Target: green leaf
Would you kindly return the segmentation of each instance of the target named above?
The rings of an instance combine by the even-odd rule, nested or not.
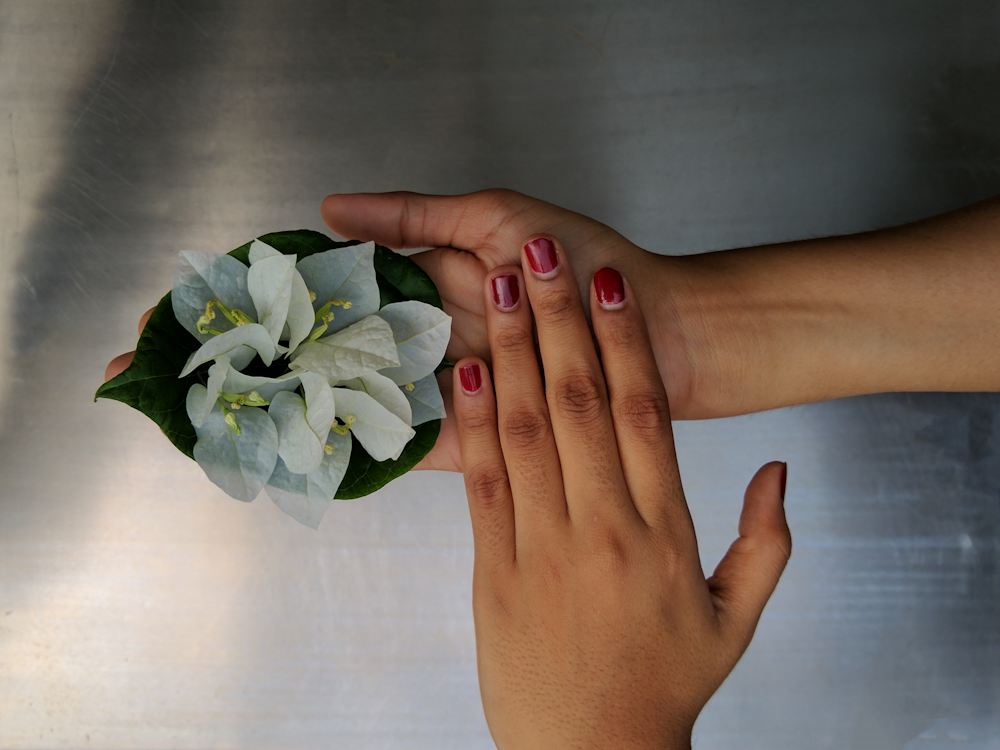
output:
[[[342,482],[336,494],[336,499],[352,499],[368,495],[413,468],[433,447],[440,431],[441,420],[434,420],[420,425],[414,428],[416,433],[413,439],[409,442],[398,460],[377,462],[368,455],[352,435],[354,441],[349,466]]]
[[[376,244],[374,263],[376,270],[399,294],[399,298],[381,302],[383,306],[389,302],[407,300],[418,300],[434,306],[443,309],[441,299],[433,280],[411,259]],[[383,280],[379,279],[380,290]]]
[[[178,323],[173,312],[170,292],[157,305],[150,317],[138,342],[132,363],[126,370],[100,387],[94,397],[118,400],[142,412],[158,424],[174,445],[193,460],[196,435],[186,410],[185,401],[191,385],[203,381],[209,365],[203,366],[187,377],[178,378],[189,356],[200,347],[200,342]]]
[[[199,348],[200,343],[175,320],[169,292],[157,305],[140,337],[132,364],[123,373],[100,387],[95,397],[118,400],[144,413],[157,423],[174,445],[192,459],[196,435],[185,408],[187,392],[192,384],[205,382],[209,362],[184,379],[178,377],[190,355]],[[416,426],[416,435],[408,444],[397,461],[375,462],[359,444],[354,445],[346,475],[336,495],[337,499],[350,499],[367,495],[410,470],[433,448],[440,430],[440,419]],[[442,308],[441,300],[433,281],[412,260],[376,244],[374,263],[380,292],[380,306],[409,299],[415,299]],[[259,239],[285,255],[296,255],[298,260],[329,249],[360,244],[356,241],[339,242],[311,229],[264,234]],[[228,254],[249,266],[250,241]],[[246,372],[276,376],[282,373],[270,373],[256,358]],[[445,359],[439,368],[452,364]]]

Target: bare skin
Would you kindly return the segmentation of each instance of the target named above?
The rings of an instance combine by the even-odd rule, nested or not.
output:
[[[475,539],[474,608],[481,693],[488,723],[498,748],[690,748],[691,729],[699,712],[742,655],[791,552],[791,540],[783,512],[785,465],[773,462],[760,469],[747,490],[738,539],[710,579],[705,580],[674,454],[669,404],[633,288],[624,283],[624,301],[603,307],[594,286],[589,291],[589,305],[600,354],[596,353],[576,282],[562,250],[555,275],[538,276],[529,267],[499,266],[489,274],[483,288],[493,377],[481,357],[463,357],[454,374],[456,424]],[[491,282],[496,276],[526,292],[515,305],[503,308],[491,299]],[[545,375],[544,388],[532,336],[533,320]]]

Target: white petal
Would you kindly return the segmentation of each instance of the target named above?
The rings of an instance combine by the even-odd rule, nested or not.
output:
[[[189,416],[193,426],[197,428],[202,426],[214,408],[220,392],[225,390],[224,385],[230,366],[230,361],[228,357],[222,356],[217,359],[215,364],[210,367],[208,373],[208,380],[203,403],[200,408],[191,411],[191,405],[189,400]]]
[[[309,295],[309,290],[298,271],[293,270],[290,302],[287,315],[286,326],[288,330],[289,350],[293,351],[309,336],[315,325],[315,313]]]
[[[247,324],[213,337],[189,357],[188,361],[179,377],[185,377],[203,363],[224,355],[230,357],[233,367],[238,369],[247,365],[252,357],[252,351],[257,351],[265,365],[270,365],[275,356],[275,347],[266,329],[259,324]],[[252,350],[249,358],[245,358],[244,350],[248,347]]]
[[[413,383],[413,390],[407,390],[404,385],[402,391],[409,402],[412,412],[412,419],[411,426],[416,426],[432,420],[445,418],[446,414],[442,395],[436,375],[432,374]]]
[[[380,309],[378,315],[390,324],[398,350],[400,366],[379,371],[399,385],[417,381],[432,373],[442,360],[450,338],[451,318],[440,309],[420,301],[411,300],[389,304]]]
[[[248,267],[231,256],[205,252],[183,251],[179,255],[171,298],[172,307],[175,317],[182,326],[203,343],[211,338],[213,334],[200,334],[197,329],[197,321],[205,313],[206,303],[217,299],[230,308],[237,308],[253,318],[255,314],[253,302],[248,289]],[[216,317],[209,326],[218,330],[228,330],[233,325],[216,309]]]
[[[267,330],[274,344],[277,345],[282,334],[288,314],[292,293],[292,283],[294,276],[295,256],[279,255],[265,258],[251,265],[248,274],[248,287],[257,311],[259,321]]]
[[[271,246],[255,238],[251,244],[248,252],[248,256],[251,264],[257,263],[259,261],[269,257],[282,256],[280,252]]]
[[[242,434],[236,435],[226,423],[223,409],[217,403],[201,427],[194,427],[198,438],[194,448],[194,457],[210,480],[232,497],[249,503],[255,498],[271,476],[277,459],[277,431],[268,413],[259,408],[247,407],[233,412]],[[188,391],[187,404],[189,417],[198,412],[207,395],[206,387],[196,384]]]
[[[365,392],[408,425],[411,425],[412,415],[410,403],[400,388],[388,378],[377,373],[371,373],[338,384],[352,389]]]
[[[221,390],[228,393],[245,394],[255,391],[264,399],[271,400],[276,393],[283,391],[293,391],[301,384],[297,373],[288,373],[276,378],[271,378],[260,376],[248,376],[230,367],[227,373],[224,385]]]
[[[280,457],[265,490],[277,506],[284,512],[303,524],[316,529],[334,497],[347,470],[351,453],[352,441],[350,435],[331,434],[326,443],[334,448],[332,455],[325,455],[320,469],[308,474],[295,474],[289,471]]]
[[[334,394],[326,379],[319,375],[309,372],[301,372],[299,376],[305,392],[305,400],[307,407],[306,418],[311,428],[324,445],[336,415],[335,411]]]
[[[317,470],[323,461],[325,445],[335,416],[334,396],[331,388],[323,377],[305,372],[300,374],[306,394],[305,401],[298,394],[287,392],[277,393],[270,403],[269,412],[278,430],[278,452],[290,471],[297,474],[307,474]]]
[[[351,301],[351,307],[347,310],[337,306],[331,309],[335,316],[328,330],[340,330],[376,312],[379,307],[380,298],[373,261],[375,242],[369,243],[334,249],[312,255],[298,262],[296,268],[302,276],[308,289],[317,295],[312,307],[317,311],[331,300]]]
[[[295,365],[324,376],[329,380],[344,380],[386,368],[400,365],[397,350],[390,326],[378,316],[372,315],[353,325],[330,336],[302,344],[293,356]]]
[[[413,429],[364,392],[339,387],[334,389],[337,417],[346,422],[349,416],[354,416],[355,420],[350,427],[351,431],[371,457],[376,461],[384,461],[396,456],[415,434]]]

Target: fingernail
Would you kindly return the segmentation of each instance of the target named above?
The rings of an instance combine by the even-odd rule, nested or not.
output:
[[[558,258],[553,242],[547,238],[540,237],[526,244],[525,249],[529,264],[533,272],[541,278],[550,278],[555,275],[558,265]]]
[[[482,382],[480,368],[479,364],[475,363],[461,367],[459,373],[462,387],[465,392],[470,395],[476,393],[481,388]]]
[[[783,463],[783,465],[780,483],[780,487],[781,501],[784,502],[785,496],[787,477],[787,463]]]
[[[506,311],[512,310],[517,304],[519,300],[519,286],[517,276],[513,274],[495,276],[492,280],[492,291],[494,302],[499,309]]]
[[[606,309],[618,309],[625,303],[625,292],[623,280],[621,274],[614,269],[605,267],[596,272],[594,278],[596,296],[599,303]]]

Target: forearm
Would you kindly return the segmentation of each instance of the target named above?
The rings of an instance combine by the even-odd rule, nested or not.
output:
[[[905,226],[869,233],[677,258],[657,258],[649,282],[669,293],[647,293],[660,323],[658,361],[667,379],[674,373],[680,379],[677,418],[700,418],[737,414],[852,395],[890,391],[1000,391],[1000,198],[964,209]]]

